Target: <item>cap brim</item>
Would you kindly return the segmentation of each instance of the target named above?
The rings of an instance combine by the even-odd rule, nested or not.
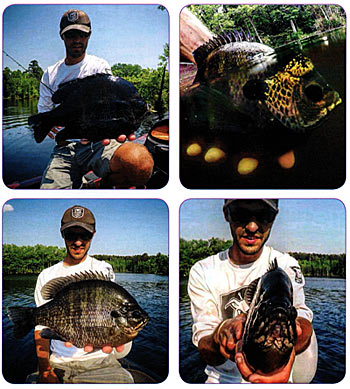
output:
[[[95,230],[94,226],[90,225],[85,223],[72,221],[72,222],[65,223],[60,229],[61,233],[62,232],[68,228],[75,227],[79,227],[83,228],[88,231],[94,234]]]
[[[66,32],[70,30],[77,30],[82,31],[88,33],[92,32],[91,31],[91,28],[89,26],[78,24],[71,24],[63,29],[60,33],[61,36]]]

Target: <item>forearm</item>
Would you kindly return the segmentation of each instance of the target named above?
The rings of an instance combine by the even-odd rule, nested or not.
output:
[[[50,340],[41,338],[40,333],[40,331],[35,331],[34,334],[35,345],[38,362],[39,372],[41,374],[46,371],[51,369],[50,368],[49,358],[50,354]]]
[[[295,348],[296,353],[297,355],[301,353],[307,349],[310,343],[313,330],[312,323],[308,320],[300,316],[298,316],[296,320],[298,325],[300,326],[302,331],[301,335],[298,336],[297,341]]]

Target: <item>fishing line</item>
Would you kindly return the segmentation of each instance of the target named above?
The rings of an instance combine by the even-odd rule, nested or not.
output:
[[[35,74],[28,69],[26,68],[14,58],[10,55],[3,49],[3,53],[12,60],[19,66],[27,72],[31,72],[32,75],[36,78],[37,78]],[[40,80],[39,81],[40,83],[50,90],[51,93],[53,94],[55,91],[50,88],[50,87]]]

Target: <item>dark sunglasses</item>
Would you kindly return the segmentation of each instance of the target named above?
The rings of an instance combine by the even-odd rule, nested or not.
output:
[[[232,222],[236,222],[247,223],[254,219],[258,222],[264,224],[272,223],[276,216],[276,212],[272,210],[268,209],[264,209],[253,211],[244,208],[236,207],[229,207],[228,209]]]
[[[63,235],[64,239],[70,241],[82,240],[87,241],[92,239],[93,235],[93,234],[87,231],[85,232],[64,232]]]
[[[86,38],[91,34],[82,31],[76,30],[70,30],[72,31],[68,31],[63,34],[65,38],[70,39],[72,39],[76,37],[77,36],[81,38]]]

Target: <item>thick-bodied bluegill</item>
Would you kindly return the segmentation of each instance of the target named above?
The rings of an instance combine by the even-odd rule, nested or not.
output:
[[[119,285],[111,281],[101,273],[86,272],[65,277],[55,278],[44,285],[41,292],[44,299],[51,300],[38,308],[24,307],[8,307],[9,318],[14,322],[14,337],[19,338],[24,337],[36,325],[41,325],[49,327],[41,331],[41,337],[71,342],[79,348],[92,344],[96,348],[101,348],[105,345],[119,346],[132,340],[147,323],[149,319],[147,314],[127,291]]]
[[[296,324],[297,311],[293,305],[293,289],[291,281],[286,272],[278,266],[276,258],[266,273],[260,278],[251,283],[246,292],[245,298],[250,305],[243,335],[243,351],[248,363],[257,371],[266,374],[270,373],[281,368],[288,363],[292,351],[297,339]]]

